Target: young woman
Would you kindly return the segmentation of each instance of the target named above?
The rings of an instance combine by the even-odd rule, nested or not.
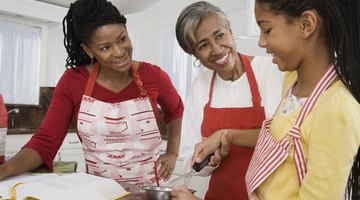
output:
[[[5,177],[19,174],[33,169],[43,164],[51,169],[53,160],[67,132],[70,123],[73,118],[76,123],[76,128],[83,147],[87,172],[95,175],[112,178],[119,182],[126,182],[140,185],[145,184],[155,184],[161,179],[168,180],[174,168],[179,147],[181,122],[183,109],[183,104],[179,96],[166,73],[157,66],[147,63],[132,60],[132,44],[126,29],[126,18],[120,14],[116,7],[105,0],[79,0],[71,4],[68,12],[63,21],[65,39],[64,42],[68,55],[66,66],[71,69],[66,70],[56,87],[50,106],[40,129],[16,156],[4,164],[0,166],[0,180]],[[158,148],[162,140],[156,122],[157,110],[158,103],[164,112],[168,135],[168,142],[165,154],[160,155]]]

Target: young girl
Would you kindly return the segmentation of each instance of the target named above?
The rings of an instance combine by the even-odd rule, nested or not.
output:
[[[360,83],[358,79],[360,71],[359,15],[356,15],[360,7],[360,3],[356,0],[284,0],[280,1],[262,0],[256,0],[255,11],[256,19],[261,31],[259,45],[272,54],[274,63],[278,65],[280,70],[289,72],[285,78],[284,97],[277,111],[273,117],[265,121],[257,143],[255,151],[246,176],[247,186],[250,199],[317,199],[343,199],[347,182],[350,174],[349,185],[355,182],[357,188],[358,180],[358,164],[354,166],[352,173],[350,173],[359,148],[360,140]],[[348,187],[348,192],[352,195],[352,199],[358,199],[359,191]]]

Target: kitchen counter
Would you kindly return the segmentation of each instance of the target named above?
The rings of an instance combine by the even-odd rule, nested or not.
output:
[[[10,135],[27,134],[33,134],[38,132],[38,128],[21,127],[17,127],[13,128],[8,128],[7,130],[7,134]],[[69,128],[68,132],[76,132],[74,128]]]
[[[7,130],[7,134],[11,135],[12,134],[32,134],[37,132],[37,129],[33,128],[8,128]]]

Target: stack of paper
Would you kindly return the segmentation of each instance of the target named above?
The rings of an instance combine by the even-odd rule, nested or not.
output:
[[[83,173],[56,174],[54,173],[29,173],[13,177],[0,181],[0,194],[3,199],[11,199],[11,189],[15,184],[22,183],[15,187],[16,200],[22,200],[31,197],[36,199],[47,200],[87,200],[91,199],[102,200],[110,200],[119,199],[129,194],[123,187],[114,180]]]

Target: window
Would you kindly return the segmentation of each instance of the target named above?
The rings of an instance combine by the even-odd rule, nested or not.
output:
[[[41,28],[25,24],[4,20],[0,20],[0,93],[2,93],[5,103],[12,104],[38,104],[39,99],[40,71],[40,66]]]
[[[165,39],[163,45],[164,45],[163,49],[164,49],[163,63],[164,70],[167,72],[171,79],[178,92],[184,101],[186,100],[186,97],[189,92],[192,82],[197,75],[207,69],[203,66],[197,67],[192,66],[194,61],[195,61],[195,57],[185,53],[179,45],[176,39],[175,34],[175,29],[174,31],[175,24],[169,24],[166,28],[165,35]]]

